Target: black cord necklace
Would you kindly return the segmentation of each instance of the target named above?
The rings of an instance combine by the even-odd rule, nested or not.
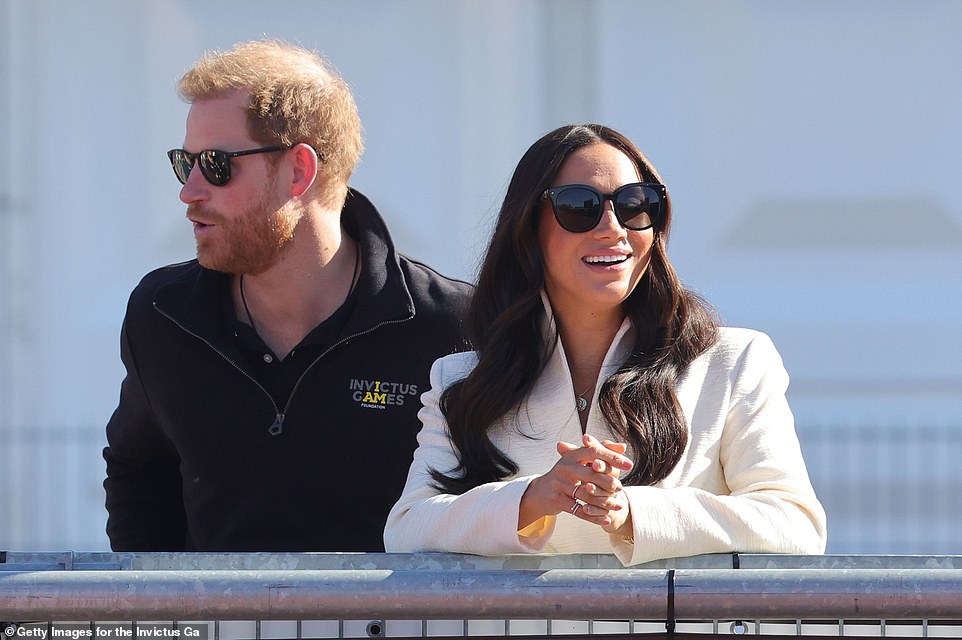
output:
[[[242,273],[239,279],[239,289],[242,302],[249,324],[256,335],[260,337],[250,311],[246,298],[244,287],[244,274]],[[350,288],[347,297],[350,297],[356,285],[359,273],[360,255],[360,246],[355,242],[356,249],[355,254],[355,258]]]
[[[248,322],[255,334],[259,336],[246,300],[244,289],[244,274],[240,274],[239,284],[240,294],[243,306],[247,316]]]

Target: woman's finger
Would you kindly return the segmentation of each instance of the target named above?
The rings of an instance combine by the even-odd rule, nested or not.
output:
[[[556,446],[559,455],[565,455],[563,454],[582,448],[578,445],[562,441],[559,441]]]
[[[633,462],[624,455],[627,446],[621,451],[617,451],[624,443],[615,443],[608,441],[610,445],[615,445],[615,448],[608,446],[604,443],[599,441],[589,434],[584,434],[582,440],[585,449],[595,453],[592,457],[601,460],[622,471],[629,471],[633,466]]]
[[[622,509],[622,505],[617,495],[619,492],[610,492],[592,483],[586,483],[577,487],[573,495],[574,499],[581,501],[585,503],[606,511]]]
[[[605,447],[618,453],[623,454],[627,451],[627,444],[622,442],[617,442],[609,440],[602,440],[601,444]]]

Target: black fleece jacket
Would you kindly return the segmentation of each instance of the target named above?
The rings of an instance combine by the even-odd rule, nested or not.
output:
[[[145,276],[130,297],[121,335],[121,357],[126,369],[118,406],[107,425],[106,480],[107,531],[114,551],[383,551],[382,533],[386,516],[402,490],[419,431],[420,394],[427,390],[430,365],[437,358],[466,348],[459,319],[472,289],[468,284],[441,276],[430,268],[396,253],[381,216],[365,197],[352,189],[342,214],[343,226],[360,245],[363,258],[352,309],[341,330],[340,338],[311,364],[282,407],[254,377],[236,344],[221,302],[230,276],[203,268],[195,260],[159,269]]]

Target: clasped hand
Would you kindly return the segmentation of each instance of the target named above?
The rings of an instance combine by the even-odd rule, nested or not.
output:
[[[630,522],[629,504],[619,478],[621,472],[630,470],[634,463],[624,455],[627,448],[626,444],[607,440],[599,441],[586,433],[582,439],[582,446],[559,441],[557,448],[560,458],[548,472],[532,480],[522,497],[519,514],[519,530],[543,517],[566,511],[582,519],[600,526],[609,532],[617,531]]]

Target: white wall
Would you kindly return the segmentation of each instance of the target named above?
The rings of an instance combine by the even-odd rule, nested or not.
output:
[[[511,171],[523,152],[542,133],[567,121],[601,121],[625,132],[649,153],[671,189],[676,217],[670,252],[683,279],[710,298],[730,323],[760,328],[774,336],[793,378],[792,397],[801,435],[844,427],[898,426],[907,430],[962,425],[962,126],[962,86],[957,77],[962,4],[953,1],[885,2],[536,1],[354,0],[256,2],[163,0],[0,0],[0,229],[0,549],[105,549],[101,447],[123,374],[116,343],[127,294],[141,276],[154,266],[193,257],[192,237],[164,151],[181,144],[186,107],[174,95],[175,80],[203,51],[266,35],[293,41],[324,52],[354,87],[367,136],[367,150],[353,182],[382,208],[400,248],[454,275],[471,278]],[[937,545],[896,535],[857,549],[858,535],[840,530],[841,551],[950,551]],[[853,499],[826,469],[815,481],[830,507]],[[946,484],[945,473],[927,485],[929,493]]]

